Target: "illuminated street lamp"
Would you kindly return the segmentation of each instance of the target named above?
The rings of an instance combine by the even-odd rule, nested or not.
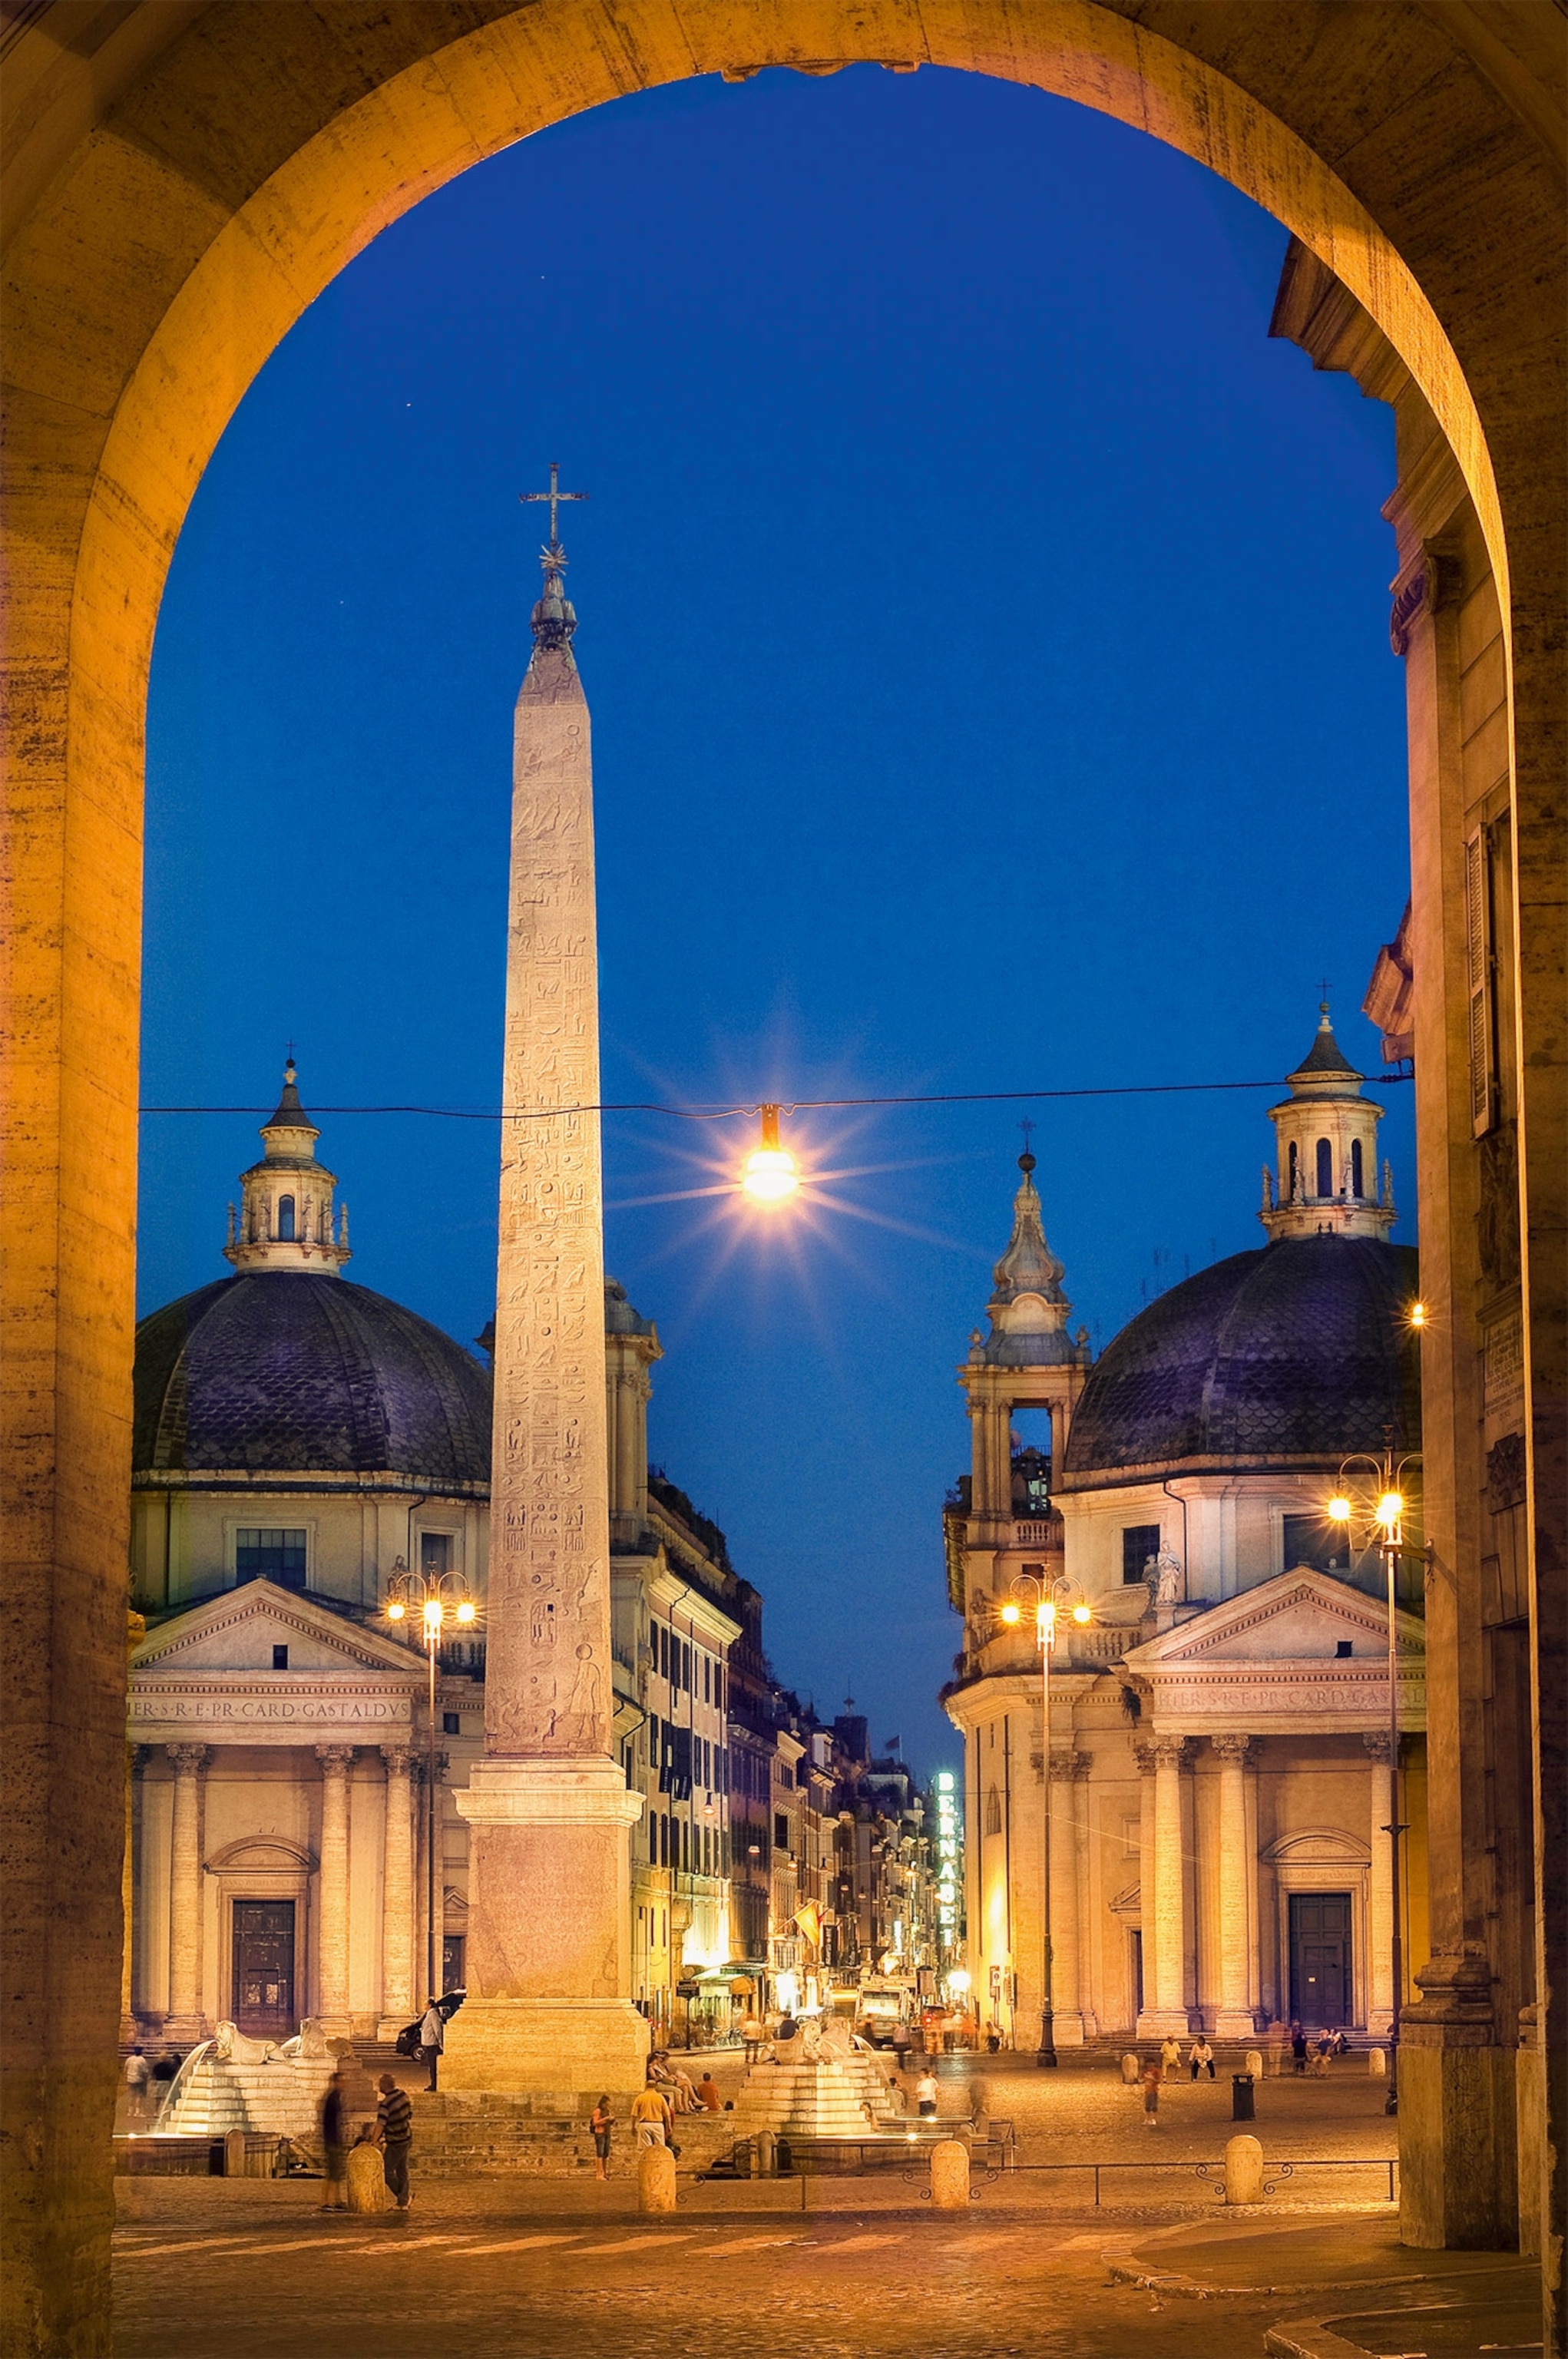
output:
[[[413,1622],[428,1657],[427,1872],[428,1933],[426,1996],[430,2001],[441,1996],[437,1901],[440,1889],[438,1851],[440,1823],[437,1807],[438,1757],[436,1712],[438,1655],[445,1630],[451,1622],[469,1630],[476,1621],[476,1606],[462,1573],[413,1571],[400,1561],[388,1577],[384,1611],[399,1636],[408,1636],[404,1625]]]
[[[760,1108],[760,1142],[746,1158],[741,1175],[741,1187],[756,1202],[769,1207],[782,1203],[796,1193],[800,1184],[799,1167],[793,1155],[780,1145],[779,1130],[780,1108],[777,1103],[763,1103]]]
[[[1403,1978],[1399,1838],[1405,1828],[1399,1814],[1399,1731],[1398,1671],[1397,1581],[1399,1560],[1406,1555],[1424,1560],[1428,1551],[1407,1547],[1404,1538],[1406,1471],[1421,1463],[1418,1452],[1395,1459],[1390,1446],[1379,1456],[1356,1454],[1342,1462],[1337,1491],[1326,1505],[1328,1519],[1345,1533],[1353,1551],[1359,1533],[1362,1549],[1375,1547],[1383,1563],[1386,1582],[1390,1807],[1391,1950],[1392,2005],[1388,2033],[1388,2067],[1385,2109],[1389,2115],[1398,2112],[1398,2048]],[[1412,1306],[1408,1321],[1414,1329],[1425,1325],[1425,1307],[1418,1302]]]
[[[1023,1571],[1015,1581],[1013,1593],[999,1609],[1000,1620],[1010,1627],[1019,1625],[1024,1610],[1018,1594],[1020,1586],[1034,1593],[1037,1639],[1040,1656],[1042,1685],[1042,1775],[1043,1778],[1042,1902],[1042,1989],[1040,2038],[1036,2060],[1040,2069],[1055,2068],[1059,2061],[1055,2046],[1052,1980],[1053,1960],[1051,1923],[1051,1679],[1060,1607],[1073,1589],[1064,1575],[1048,1582],[1044,1575]],[[1081,1599],[1069,1609],[1072,1622],[1083,1626],[1093,1620],[1092,1609]]]

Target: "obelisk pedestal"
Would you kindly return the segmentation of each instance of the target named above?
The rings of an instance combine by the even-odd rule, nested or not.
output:
[[[591,760],[587,709],[570,644],[576,619],[564,597],[553,510],[543,594],[533,611],[535,651],[517,705],[495,1343],[495,1396],[486,1637],[485,1753],[454,1801],[471,1830],[466,2002],[449,2027],[441,2076],[445,2088],[540,2093],[582,2109],[601,2093],[629,2094],[642,2086],[649,2030],[630,2000],[628,1831],[643,1810],[614,1755],[595,928]]]

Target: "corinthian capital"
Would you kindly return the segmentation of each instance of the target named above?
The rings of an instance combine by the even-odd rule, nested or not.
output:
[[[191,1775],[199,1772],[210,1758],[212,1747],[201,1744],[178,1743],[166,1745],[165,1750],[177,1774]]]
[[[1392,1740],[1388,1730],[1364,1732],[1362,1735],[1362,1744],[1372,1761],[1386,1765],[1392,1760]]]
[[[408,1777],[412,1756],[412,1748],[405,1744],[384,1745],[379,1748],[389,1777],[397,1776]]]
[[[1250,1734],[1228,1732],[1213,1735],[1209,1740],[1214,1752],[1222,1761],[1229,1763],[1246,1763],[1254,1740]]]
[[[316,1756],[322,1766],[324,1775],[336,1771],[345,1771],[354,1760],[356,1748],[351,1745],[319,1744],[314,1748]]]

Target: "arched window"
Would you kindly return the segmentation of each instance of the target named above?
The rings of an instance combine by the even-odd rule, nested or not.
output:
[[[1331,1143],[1325,1138],[1320,1138],[1316,1144],[1315,1157],[1316,1168],[1316,1193],[1319,1198],[1325,1198],[1333,1195],[1333,1166]]]
[[[295,1237],[295,1202],[292,1196],[286,1195],[279,1198],[278,1207],[278,1237],[283,1241],[293,1241]]]
[[[1001,1834],[1002,1830],[1002,1819],[1000,1799],[996,1787],[993,1784],[987,1791],[985,1819],[985,1832],[988,1835]]]
[[[1295,1201],[1298,1190],[1299,1169],[1299,1149],[1296,1142],[1292,1141],[1289,1144],[1288,1163],[1287,1202]]]
[[[1365,1194],[1364,1180],[1363,1147],[1360,1139],[1354,1139],[1351,1146],[1351,1192],[1354,1198],[1361,1199]]]

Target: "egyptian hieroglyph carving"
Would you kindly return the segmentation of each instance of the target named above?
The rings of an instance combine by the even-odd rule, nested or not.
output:
[[[504,1754],[603,1755],[608,1751],[609,1587],[600,1162],[592,786],[588,714],[569,647],[538,645],[518,701],[516,728],[511,882],[495,1355],[497,1397],[486,1688],[488,1748]]]

